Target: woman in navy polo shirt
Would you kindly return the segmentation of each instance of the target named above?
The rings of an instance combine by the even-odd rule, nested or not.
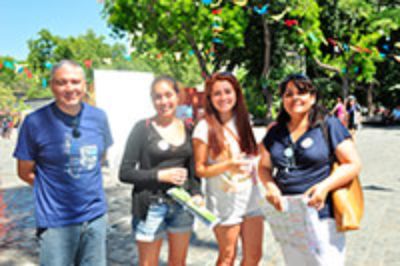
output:
[[[280,84],[280,93],[282,100],[281,110],[278,116],[276,125],[269,130],[263,141],[262,153],[259,170],[260,178],[266,189],[267,195],[267,200],[279,210],[283,210],[282,195],[304,194],[308,200],[308,205],[318,210],[319,222],[316,227],[317,236],[319,241],[317,249],[305,252],[292,246],[283,244],[282,248],[287,265],[344,265],[345,251],[345,241],[344,234],[336,231],[330,192],[350,181],[359,174],[361,166],[360,160],[354,144],[348,131],[337,118],[329,116],[324,108],[318,105],[318,93],[311,81],[305,75],[290,75]],[[332,151],[340,163],[340,168],[331,175],[331,167],[332,163],[330,151]],[[328,132],[329,140],[324,137],[323,124]],[[272,169],[277,169],[272,176]]]

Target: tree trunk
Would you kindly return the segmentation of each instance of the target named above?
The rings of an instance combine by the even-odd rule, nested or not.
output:
[[[347,74],[345,74],[341,76],[342,82],[342,93],[343,99],[346,99],[349,93],[349,79]]]
[[[262,17],[263,24],[264,46],[265,44],[264,51],[264,64],[263,69],[261,75],[261,80],[267,80],[269,75],[270,70],[271,48],[271,36],[267,20],[264,14]],[[269,90],[271,89],[267,84],[263,89],[264,96],[265,94],[267,107],[266,118],[271,118],[272,114],[271,109],[272,111],[272,92]]]
[[[374,86],[372,82],[368,87],[367,90],[367,104],[368,112],[368,116],[372,116],[373,114],[373,88]]]
[[[200,51],[194,38],[190,33],[190,29],[184,24],[182,25],[185,30],[185,35],[186,39],[192,48],[197,59],[202,72],[202,77],[205,79],[210,74],[207,68],[206,62]]]
[[[354,61],[355,55],[357,54],[353,53],[350,57],[348,61],[346,63],[346,71],[342,76],[342,85],[343,95],[343,99],[346,99],[349,94],[349,76],[348,72]]]

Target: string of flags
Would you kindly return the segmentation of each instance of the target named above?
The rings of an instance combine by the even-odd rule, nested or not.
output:
[[[26,64],[20,64],[16,62],[8,60],[4,60],[6,61],[0,62],[0,70],[4,69],[8,69],[12,71],[17,74],[25,74],[28,79],[32,79],[33,75],[31,71],[27,66],[26,68]],[[83,65],[88,69],[92,68],[93,64],[93,60],[89,59],[87,59],[83,61]],[[39,81],[40,79],[42,88],[47,88],[48,84],[48,82],[46,78],[40,78],[38,79]],[[53,64],[52,63],[47,61],[43,65],[46,69],[51,70],[53,66]],[[124,58],[127,60],[128,56],[130,61],[130,55],[128,55]]]
[[[313,42],[321,41],[324,45],[333,47],[333,52],[338,53],[352,51],[359,53],[366,53],[371,54],[378,51],[380,57],[383,58],[392,57],[396,62],[400,63],[400,55],[398,55],[391,53],[389,45],[390,39],[388,36],[386,39],[387,43],[383,44],[380,49],[377,46],[376,49],[372,49],[365,47],[356,46],[345,42],[341,42],[331,37],[325,39],[323,36],[319,37],[314,32],[309,31],[306,36]],[[206,51],[206,55],[214,56],[216,51],[215,46],[216,44],[223,45],[224,43],[221,33],[224,31],[222,18],[218,15],[222,15],[222,8],[220,8],[223,0],[202,0],[203,4],[211,7],[213,16],[211,27],[212,29],[212,45],[210,50]],[[258,15],[264,15],[268,13],[269,4],[250,7],[247,7],[248,0],[232,0],[232,3],[242,7],[246,7]],[[305,32],[300,26],[299,21],[295,19],[286,19],[282,21],[286,27],[295,29],[300,34],[304,34]],[[286,7],[284,11],[280,14],[269,16],[276,22],[280,22],[291,9],[290,7]],[[393,47],[400,49],[400,42],[395,42]],[[358,72],[360,67],[355,67],[354,72]],[[343,68],[342,72],[345,73],[347,70]],[[384,35],[383,31],[381,34]]]

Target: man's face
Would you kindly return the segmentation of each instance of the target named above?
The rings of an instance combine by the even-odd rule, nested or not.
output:
[[[80,103],[85,93],[86,84],[85,83],[84,76],[81,69],[72,65],[65,64],[55,72],[53,78],[51,82],[51,88],[56,101],[59,107],[66,109],[70,109],[79,106]]]

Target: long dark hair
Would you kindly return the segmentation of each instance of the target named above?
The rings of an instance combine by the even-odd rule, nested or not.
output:
[[[311,80],[306,76],[302,74],[291,74],[284,79],[281,83],[279,87],[280,91],[280,97],[282,98],[287,88],[288,82],[293,82],[294,86],[298,89],[300,93],[308,92],[312,95],[315,95],[316,100],[309,112],[309,119],[310,127],[315,127],[319,125],[324,122],[325,116],[329,113],[326,108],[318,104],[319,94],[317,88],[313,85]],[[283,103],[281,103],[280,111],[277,118],[278,124],[282,125],[286,125],[290,120],[290,116],[283,107]]]
[[[224,150],[224,133],[221,120],[218,112],[212,104],[211,95],[214,84],[218,81],[228,81],[233,87],[237,98],[235,106],[233,108],[233,114],[236,116],[235,123],[238,133],[240,149],[247,154],[257,154],[257,145],[250,125],[249,116],[244,100],[240,84],[233,74],[226,72],[216,73],[207,78],[205,85],[205,118],[208,124],[208,136],[210,149],[213,155],[217,156]]]

